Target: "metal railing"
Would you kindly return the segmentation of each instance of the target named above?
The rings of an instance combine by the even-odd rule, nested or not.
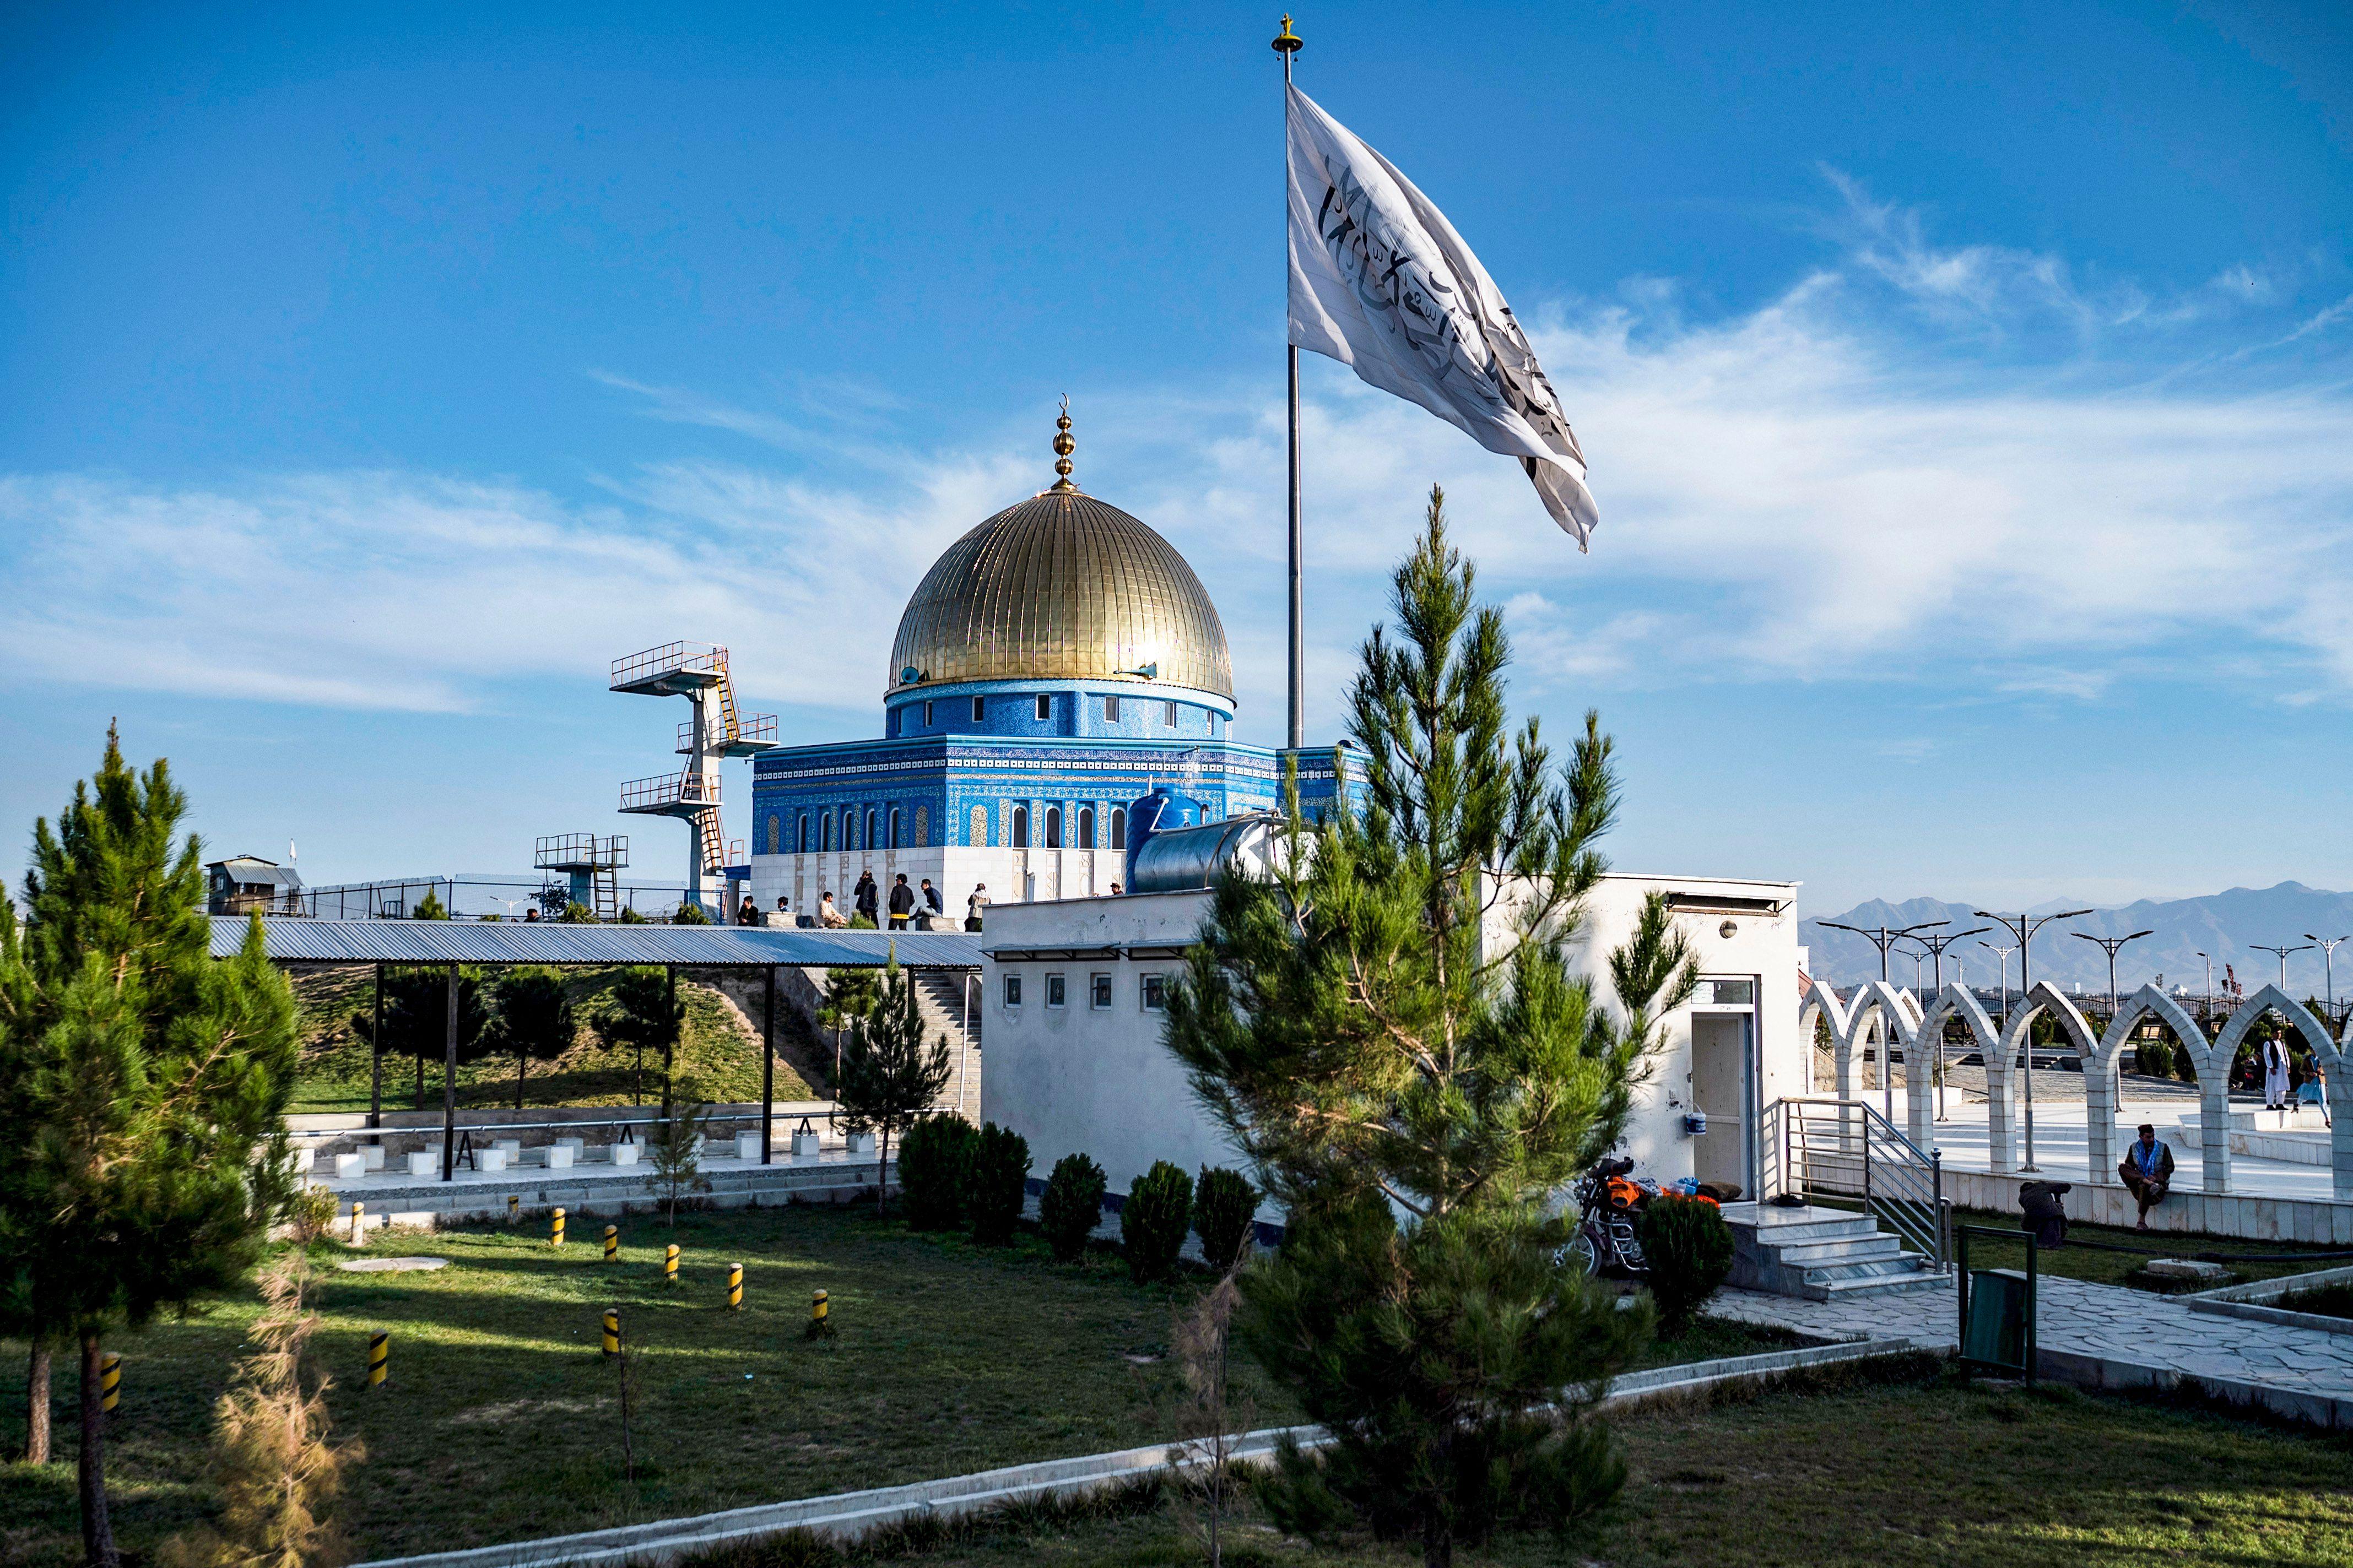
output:
[[[1864,1211],[1928,1258],[1938,1274],[1950,1268],[1951,1205],[1942,1191],[1941,1152],[1922,1150],[1868,1101],[1823,1097],[1789,1097],[1770,1103],[1764,1113],[1765,1194],[1859,1200]]]
[[[572,869],[618,868],[628,865],[628,838],[622,835],[605,836],[576,833],[538,837],[535,847],[535,868]]]
[[[740,741],[776,743],[778,720],[775,714],[753,714],[741,717],[735,734],[725,733],[723,724],[720,733],[712,738],[712,744],[715,750]],[[694,749],[694,721],[689,720],[679,723],[675,749],[678,754],[691,754]]]
[[[723,647],[694,642],[675,641],[622,657],[612,663],[610,686],[617,689],[642,681],[658,675],[677,671],[719,672],[724,668],[727,652]]]
[[[721,801],[721,779],[691,769],[627,782],[621,786],[620,811],[649,810],[674,805],[715,805]]]

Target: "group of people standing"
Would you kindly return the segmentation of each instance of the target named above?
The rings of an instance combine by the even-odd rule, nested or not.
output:
[[[920,879],[920,889],[909,887],[906,874],[898,874],[887,896],[889,931],[948,929],[943,898],[929,878]],[[848,929],[858,915],[878,927],[883,926],[884,896],[871,871],[863,871],[852,890],[852,913],[840,910],[830,889],[822,889],[813,923],[823,929]],[[738,909],[737,923],[744,925],[794,925],[789,898],[779,896],[775,912],[764,915],[748,893]],[[964,930],[975,932],[982,931],[986,909],[991,901],[985,884],[977,884],[967,898]]]

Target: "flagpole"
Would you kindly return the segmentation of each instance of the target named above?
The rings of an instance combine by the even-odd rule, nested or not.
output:
[[[1300,447],[1299,353],[1297,344],[1289,342],[1286,330],[1289,474],[1288,510],[1289,571],[1288,574],[1289,657],[1288,747],[1296,750],[1303,747],[1303,550]],[[1282,17],[1282,31],[1271,47],[1282,56],[1285,89],[1286,140],[1285,165],[1288,170],[1287,130],[1288,93],[1292,81],[1293,58],[1304,43],[1293,33],[1288,13]]]

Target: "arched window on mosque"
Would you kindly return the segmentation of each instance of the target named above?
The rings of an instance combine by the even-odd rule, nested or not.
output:
[[[858,848],[856,815],[853,809],[844,808],[840,815],[840,847],[846,851],[853,851]]]
[[[1026,805],[1017,805],[1011,808],[1011,847],[1018,848],[1028,848],[1029,844],[1029,812]]]
[[[869,850],[877,847],[876,833],[877,813],[870,808],[865,814],[864,826],[864,844]],[[892,842],[895,844],[895,834]]]
[[[889,811],[887,847],[894,850],[902,847],[901,810],[894,806]]]
[[[1063,847],[1062,814],[1060,806],[1048,806],[1045,817],[1045,848],[1059,849]]]
[[[797,817],[797,853],[807,853],[810,848],[809,821],[807,812],[800,812]]]
[[[1094,810],[1091,805],[1080,808],[1078,818],[1077,847],[1083,850],[1093,850],[1096,847],[1096,821]]]
[[[1109,828],[1109,848],[1114,851],[1125,851],[1126,820],[1124,808],[1114,807],[1111,812]]]
[[[780,817],[773,813],[766,818],[766,853],[774,855],[781,852],[782,837]]]
[[[988,843],[987,813],[985,805],[976,805],[971,808],[968,845],[975,847],[986,847]]]

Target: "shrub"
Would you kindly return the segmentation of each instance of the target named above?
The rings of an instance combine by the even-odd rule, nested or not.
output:
[[[2173,1053],[2169,1043],[2164,1040],[2140,1041],[2136,1047],[2136,1070],[2145,1076],[2168,1079],[2174,1076]]]
[[[339,1217],[339,1200],[333,1192],[325,1187],[305,1184],[297,1189],[289,1202],[285,1216],[295,1240],[305,1247],[332,1232]]]
[[[1040,1199],[1039,1224],[1058,1261],[1073,1262],[1082,1255],[1087,1240],[1099,1222],[1107,1183],[1103,1170],[1084,1153],[1073,1153],[1061,1158],[1052,1169]]]
[[[1193,1182],[1179,1167],[1159,1160],[1144,1174],[1134,1179],[1122,1215],[1123,1241],[1132,1279],[1140,1284],[1171,1276],[1191,1222]]]
[[[940,1230],[958,1228],[965,1221],[968,1159],[977,1131],[960,1115],[923,1118],[907,1130],[901,1142],[898,1155],[898,1178],[908,1222],[919,1229]]]
[[[1236,1172],[1222,1168],[1203,1168],[1195,1189],[1193,1208],[1194,1226],[1200,1237],[1205,1262],[1220,1276],[1235,1266],[1251,1237],[1258,1194],[1250,1184]]]
[[[1735,1247],[1732,1231],[1715,1203],[1694,1197],[1661,1196],[1652,1200],[1646,1211],[1643,1243],[1650,1268],[1650,1287],[1664,1334],[1679,1334],[1722,1284],[1731,1270]]]
[[[965,1196],[974,1240],[986,1245],[1001,1246],[1008,1244],[1022,1213],[1031,1158],[1025,1138],[991,1121],[985,1124],[971,1143]]]

